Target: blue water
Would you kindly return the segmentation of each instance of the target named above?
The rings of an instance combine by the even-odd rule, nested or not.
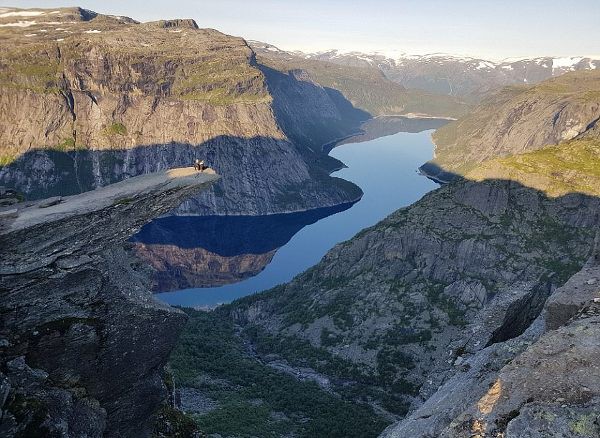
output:
[[[158,299],[173,305],[192,307],[212,307],[290,281],[293,277],[319,262],[323,255],[336,244],[349,239],[361,230],[375,224],[397,209],[411,204],[436,187],[435,183],[417,173],[417,168],[433,156],[433,145],[430,139],[432,131],[425,131],[418,133],[408,133],[404,132],[359,143],[342,144],[329,153],[348,166],[333,175],[353,182],[363,189],[364,195],[360,201],[343,211],[330,211],[291,215],[280,215],[250,219],[240,224],[232,223],[232,218],[223,218],[223,233],[210,242],[196,241],[192,245],[203,245],[211,251],[226,256],[247,253],[256,254],[278,248],[271,262],[258,275],[235,283],[217,287],[195,288],[157,294]],[[211,218],[211,230],[219,230],[219,218]]]

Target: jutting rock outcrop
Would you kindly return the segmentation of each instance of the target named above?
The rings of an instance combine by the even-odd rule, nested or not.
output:
[[[191,167],[131,178],[125,181],[79,195],[45,201],[15,205],[17,212],[2,219],[0,235],[0,384],[1,436],[148,436],[152,417],[167,394],[161,375],[168,356],[186,319],[181,312],[155,301],[149,290],[150,282],[147,269],[122,248],[123,242],[145,223],[175,207],[185,199],[218,179],[213,172],[198,173]]]

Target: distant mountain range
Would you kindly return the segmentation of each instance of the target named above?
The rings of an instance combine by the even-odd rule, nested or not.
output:
[[[290,52],[282,50],[272,45],[256,41],[248,41],[255,51],[273,57],[284,59],[299,57],[309,60],[320,60],[351,67],[376,67],[389,79],[409,89],[419,89],[434,93],[445,94],[477,101],[486,93],[501,86],[519,84],[533,84],[571,71],[590,70],[600,68],[600,58],[582,57],[543,57],[497,61],[438,53],[421,55],[370,53],[334,50],[310,53],[296,51]]]

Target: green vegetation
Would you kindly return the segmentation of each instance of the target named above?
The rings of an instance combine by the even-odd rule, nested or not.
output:
[[[39,93],[58,93],[59,91],[57,80],[59,69],[59,62],[46,59],[41,59],[29,53],[25,54],[19,54],[17,58],[6,60],[10,68],[0,68],[0,86],[16,89],[21,89],[28,90]]]
[[[597,414],[591,413],[586,415],[582,415],[578,418],[569,424],[571,432],[580,436],[585,437],[592,437],[596,435],[598,431],[597,420]]]
[[[194,433],[200,433],[196,422],[191,418],[180,411],[169,406],[164,405],[156,415],[154,423],[154,429],[152,434],[152,438],[166,437],[173,438],[189,438],[195,436]],[[204,436],[200,434],[199,436]]]
[[[113,207],[114,206],[128,205],[131,204],[134,200],[133,198],[122,198],[117,200],[113,203]]]
[[[207,62],[201,62],[178,69],[171,88],[171,93],[184,100],[195,100],[207,102],[213,105],[226,105],[236,103],[252,103],[269,102],[271,98],[264,85],[262,76],[257,69],[249,65],[245,59],[235,60],[226,60],[218,59]]]
[[[217,402],[217,408],[204,414],[189,414],[199,428],[206,433],[218,433],[222,435],[276,437],[290,432],[300,437],[376,437],[387,424],[374,414],[370,407],[346,401],[327,392],[311,381],[299,381],[290,375],[279,372],[261,363],[248,352],[232,323],[217,312],[208,313],[185,309],[190,319],[170,359],[176,387],[188,386],[199,389],[207,397]]]
[[[600,195],[600,139],[594,138],[584,138],[546,147],[532,152],[510,156],[505,158],[499,158],[482,163],[478,169],[470,173],[467,177],[479,180],[491,175],[497,178],[511,179],[533,188],[544,192],[549,196],[560,196],[570,193],[577,192],[595,196]]]
[[[113,123],[105,128],[104,127],[103,133],[104,135],[109,136],[119,135],[122,136],[127,135],[127,129],[123,123],[117,122],[113,122]]]
[[[17,160],[18,156],[16,153],[2,153],[4,154],[0,154],[0,168],[11,164],[15,161]]]
[[[76,144],[76,140],[72,137],[68,137],[70,138],[65,138],[58,144],[49,148],[58,152],[63,152],[80,151],[87,150],[86,146]]]
[[[531,144],[532,138],[525,132],[534,132],[544,129],[551,130],[556,122],[552,118],[559,115],[566,107],[569,112],[586,111],[590,104],[600,103],[600,72],[592,70],[588,71],[573,72],[545,81],[530,87],[507,87],[489,96],[468,114],[456,121],[443,126],[434,133],[433,138],[436,145],[436,157],[434,163],[447,171],[465,175],[478,169],[478,163],[486,159],[508,154],[512,151],[535,150],[546,146],[551,142]],[[486,168],[486,172],[495,172],[494,166],[502,164],[501,159],[493,162]],[[507,163],[514,170],[523,171],[528,169],[519,168],[527,163]],[[560,132],[554,132],[555,138],[560,138]],[[507,140],[509,133],[512,135],[510,145]],[[560,125],[563,129],[567,129],[568,125]],[[498,177],[494,173],[489,177]]]

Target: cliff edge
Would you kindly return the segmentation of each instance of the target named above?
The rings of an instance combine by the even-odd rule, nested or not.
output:
[[[146,222],[173,209],[187,197],[207,187],[219,178],[213,171],[198,173],[190,167],[136,177],[84,194],[17,205],[3,218],[0,233],[0,311],[2,318],[0,329],[0,436],[144,436],[149,434],[150,420],[166,395],[161,371],[186,319],[183,313],[153,300],[148,287],[146,268],[123,249],[122,243]]]

